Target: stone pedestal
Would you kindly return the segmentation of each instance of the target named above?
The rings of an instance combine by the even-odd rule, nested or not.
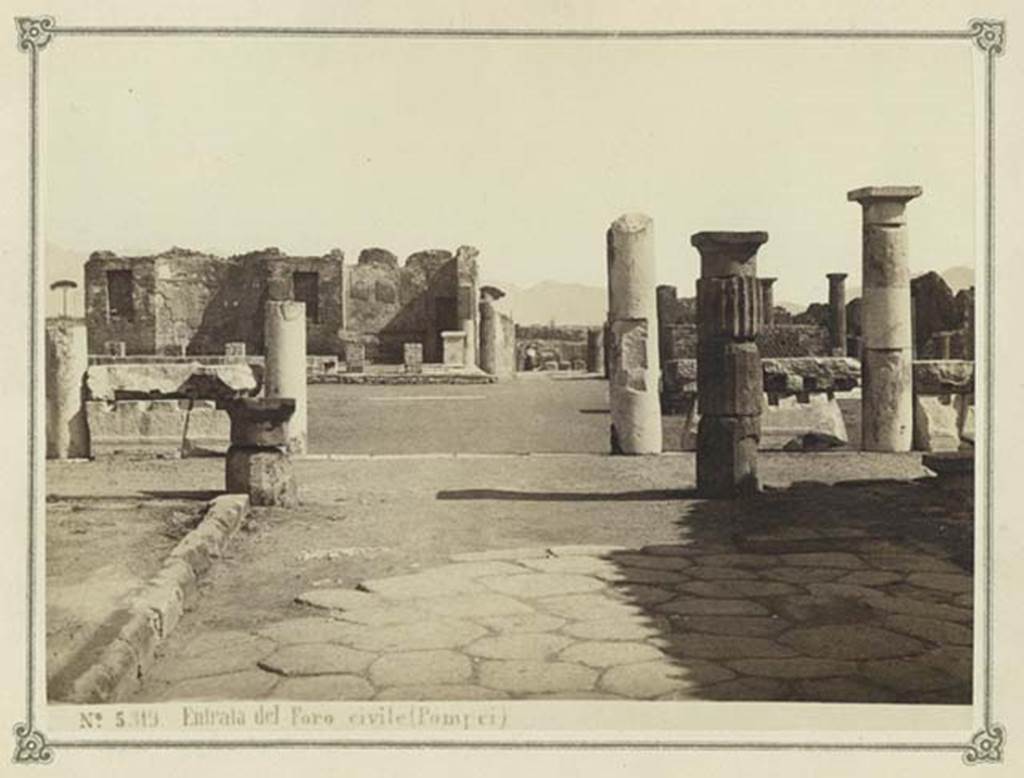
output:
[[[698,427],[697,465],[697,489],[702,497],[733,497],[758,492],[757,450],[761,432],[763,377],[756,339],[764,322],[762,286],[756,276],[756,252],[769,236],[764,232],[701,232],[692,235],[691,242],[701,254],[701,275],[697,282],[698,350],[698,403],[702,417]]]
[[[126,356],[126,342],[122,341],[105,341],[105,347],[106,353],[110,356],[122,358]]]
[[[421,373],[423,364],[423,345],[420,343],[403,343],[403,363],[405,372],[410,373]]]
[[[364,373],[366,360],[365,355],[365,345],[360,342],[349,341],[345,345],[345,360],[347,372],[354,373]]]
[[[763,322],[766,327],[773,327],[775,322],[773,285],[778,279],[774,277],[758,278],[760,286],[761,296],[761,302],[763,314]]]
[[[462,331],[441,331],[442,347],[442,363],[448,367],[461,367],[467,365],[467,334]]]
[[[307,430],[307,376],[305,303],[289,301],[268,301],[266,305],[264,338],[266,354],[264,393],[267,398],[292,398],[295,402],[295,411],[289,423],[288,448],[290,452],[300,454],[306,452]]]
[[[226,492],[248,494],[253,505],[270,505],[292,507],[298,504],[297,488],[288,449],[290,435],[288,422],[297,407],[293,398],[246,398],[228,401],[224,405],[231,422],[231,445],[226,456]]]
[[[46,323],[45,336],[46,446],[48,459],[86,458],[90,455],[89,437],[83,398],[83,385],[88,366],[87,331],[84,323],[68,319],[58,319]]]
[[[247,351],[245,342],[226,342],[224,345],[224,352],[225,356],[234,360],[241,361],[245,359]]]
[[[863,376],[862,403],[862,449],[870,451],[904,452],[911,450],[913,409],[912,378],[912,335],[910,287],[905,210],[908,201],[923,194],[920,187],[885,186],[856,189],[848,193],[848,200],[861,203],[863,210],[863,259],[862,328],[864,339],[862,355]]]
[[[604,327],[591,327],[587,331],[586,371],[603,376],[605,373],[605,352]]]
[[[660,364],[658,350],[653,223],[650,218],[641,214],[627,214],[613,222],[607,233],[607,252],[609,295],[609,339],[606,343],[609,363],[609,394],[611,414],[611,448],[613,454],[656,454],[662,452],[662,433],[659,392]]]
[[[827,277],[829,282],[829,317],[830,347],[833,356],[847,356],[847,326],[845,280],[848,274],[842,273],[828,273]]]

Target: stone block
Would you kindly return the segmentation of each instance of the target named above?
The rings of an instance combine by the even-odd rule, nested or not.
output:
[[[765,391],[783,393],[796,393],[804,391],[845,391],[855,388],[860,384],[861,374],[861,365],[856,359],[845,357],[786,357],[762,359]]]
[[[289,436],[288,425],[295,411],[295,400],[290,398],[245,398],[227,402],[225,407],[231,420],[230,438],[232,446],[251,447],[269,447],[284,446],[288,444]]]
[[[246,448],[233,446],[227,451],[226,464],[226,492],[236,494],[247,494],[253,505],[291,507],[298,505],[297,489],[290,457],[284,450],[269,448]]]
[[[105,341],[105,353],[110,356],[117,357],[126,357],[126,342],[122,341]]]
[[[224,352],[225,356],[233,358],[244,358],[246,355],[246,343],[242,341],[237,341],[233,342],[226,342],[224,345]]]
[[[761,364],[757,345],[752,342],[725,342],[712,340],[711,342],[702,342],[697,381],[702,413],[711,416],[751,416],[761,413],[763,389]]]
[[[697,282],[698,326],[701,340],[720,337],[737,340],[754,340],[760,332],[763,322],[761,287],[757,278],[750,276],[733,276],[725,278],[699,278]]]
[[[914,360],[913,365],[913,388],[916,395],[972,394],[974,390],[975,365],[973,361],[965,360]]]
[[[957,395],[955,401],[958,411],[958,426],[961,439],[969,442],[973,444],[975,440],[975,416],[974,395]]]
[[[366,361],[366,354],[365,345],[360,342],[351,341],[345,344],[345,358],[347,371],[357,373],[364,372]]]
[[[405,371],[413,373],[422,372],[423,358],[423,347],[422,343],[417,342],[415,343],[403,343],[403,360]]]
[[[790,440],[795,437],[811,434],[826,435],[836,439],[841,443],[849,442],[848,432],[837,400],[825,393],[814,393],[803,397],[789,396],[778,398],[774,403],[765,396],[762,408],[762,442],[764,447]]]
[[[442,363],[447,366],[453,367],[465,365],[466,357],[467,334],[463,331],[441,331],[442,345]]]
[[[757,473],[757,452],[761,431],[760,416],[701,416],[698,428],[697,485],[698,493],[702,498],[731,497],[756,493],[760,488]]]
[[[260,388],[253,369],[247,363],[233,363],[206,365],[190,362],[161,363],[116,363],[90,366],[86,373],[86,385],[87,399],[98,400],[145,399],[191,397],[203,399],[225,399],[241,395],[254,395]]]
[[[914,395],[914,449],[924,451],[933,452],[958,450],[960,443],[958,409],[951,396],[928,396]]]
[[[178,456],[184,451],[203,449],[213,452],[222,452],[227,449],[230,433],[230,424],[227,414],[210,401],[166,400],[125,400],[115,402],[89,401],[85,404],[93,457],[121,454],[172,457]]]
[[[580,371],[582,372],[587,370],[587,361],[580,359],[573,359],[571,365],[571,369],[575,371]]]

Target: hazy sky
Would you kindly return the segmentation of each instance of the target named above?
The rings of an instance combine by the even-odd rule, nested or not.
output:
[[[826,272],[847,271],[850,285],[860,285],[860,207],[846,201],[846,190],[868,184],[921,184],[926,194],[909,205],[912,270],[974,265],[974,108],[971,48],[958,42],[557,41],[138,39],[61,39],[47,48],[44,70],[45,241],[73,250],[156,251],[175,245],[227,254],[273,245],[294,254],[320,254],[339,246],[353,263],[361,248],[380,244],[402,257],[419,248],[478,245],[482,279],[524,285],[547,279],[605,284],[605,227],[624,211],[646,211],[656,222],[659,280],[691,295],[698,262],[688,236],[703,229],[765,229],[771,237],[760,253],[759,276],[778,276],[776,300],[802,303],[826,299]]]

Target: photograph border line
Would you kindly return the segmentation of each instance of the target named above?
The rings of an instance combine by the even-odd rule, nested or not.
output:
[[[972,19],[965,30],[838,30],[704,29],[640,30],[493,28],[417,28],[136,26],[58,26],[53,16],[15,17],[19,48],[28,53],[29,195],[28,232],[29,236],[28,507],[26,694],[26,719],[13,727],[15,738],[14,763],[52,763],[54,748],[116,749],[123,748],[198,748],[243,749],[319,747],[382,748],[527,748],[868,751],[960,751],[965,764],[1001,762],[1006,735],[1005,727],[993,719],[993,549],[994,519],[992,493],[993,479],[995,287],[995,58],[1005,50],[1006,22],[998,19]],[[980,729],[968,735],[966,742],[811,742],[602,740],[515,740],[495,741],[322,739],[242,740],[169,740],[95,741],[48,739],[37,727],[35,700],[35,631],[37,539],[35,529],[38,474],[37,425],[39,322],[38,291],[39,269],[38,242],[38,103],[39,53],[56,35],[110,37],[236,37],[337,38],[652,40],[784,39],[915,40],[962,40],[971,42],[985,55],[984,180],[986,296],[984,421],[986,466],[982,474],[984,540],[980,555],[983,569],[982,612],[983,627],[978,647],[982,662],[980,695],[976,693],[974,709],[980,696]]]

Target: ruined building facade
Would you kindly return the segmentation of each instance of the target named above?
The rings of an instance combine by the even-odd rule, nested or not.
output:
[[[294,257],[272,248],[226,258],[178,248],[154,256],[122,257],[109,252],[94,252],[85,266],[85,300],[90,354],[107,353],[121,343],[127,355],[223,355],[226,343],[244,343],[249,354],[263,354],[263,311],[267,300],[294,300],[306,303],[308,354],[344,356],[348,343],[362,343],[371,362],[401,363],[404,343],[422,343],[425,362],[441,361],[442,331],[466,331],[468,344],[475,345],[479,320],[477,250],[464,245],[455,251],[432,250],[413,253],[402,265],[393,253],[379,248],[363,249],[355,265],[347,265],[339,249],[322,256]]]

